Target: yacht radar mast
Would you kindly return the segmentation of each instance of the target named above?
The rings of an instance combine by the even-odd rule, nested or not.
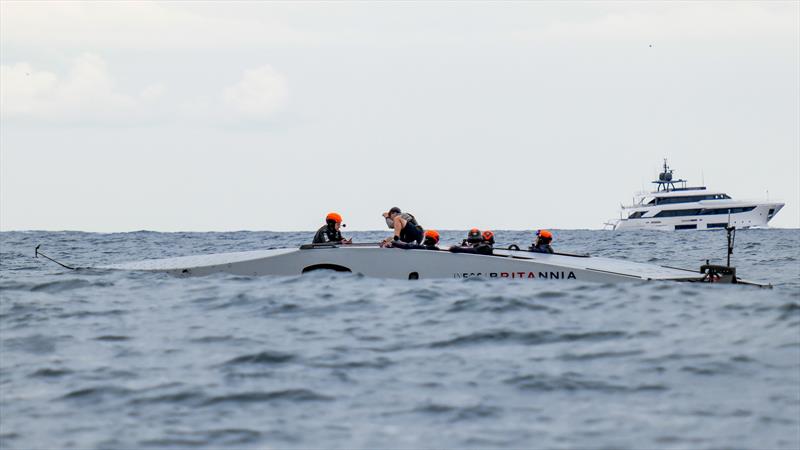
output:
[[[665,157],[664,161],[663,170],[659,175],[659,179],[651,183],[657,184],[657,192],[668,192],[672,190],[676,190],[675,183],[682,183],[681,189],[685,189],[687,180],[679,179],[673,179],[673,169],[670,169],[667,163],[667,159]]]

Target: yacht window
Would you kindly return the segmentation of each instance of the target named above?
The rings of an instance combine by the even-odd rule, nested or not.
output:
[[[668,197],[664,197],[658,198],[657,203],[658,205],[667,204],[684,203],[697,202],[705,200],[714,200],[718,199],[731,198],[724,194],[716,194],[712,195],[704,195],[686,196]]]
[[[725,208],[706,209],[701,212],[701,215],[710,215],[729,214],[733,214],[752,211],[756,206],[751,206],[749,207]]]
[[[725,208],[703,209],[666,210],[660,212],[652,217],[670,217],[685,216],[708,215],[733,214],[752,211],[756,206],[751,206],[749,207]]]
[[[700,209],[686,209],[682,210],[667,210],[661,211],[653,217],[669,217],[686,216],[690,216],[699,215],[702,210]]]
[[[638,211],[631,213],[628,218],[629,219],[633,219],[640,218],[647,212],[645,211]]]

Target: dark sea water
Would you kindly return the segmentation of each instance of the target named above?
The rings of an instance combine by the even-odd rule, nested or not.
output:
[[[744,230],[739,232],[734,262],[743,278],[774,284],[774,290],[741,286],[668,283],[594,284],[558,281],[441,280],[391,281],[341,274],[314,273],[300,278],[220,276],[180,279],[161,274],[86,270],[72,272],[32,256],[36,243],[49,255],[83,267],[153,258],[299,245],[311,239],[311,233],[234,232],[230,233],[158,233],[2,232],[0,240],[0,447],[26,449],[61,448],[666,448],[796,449],[800,447],[800,230]],[[561,250],[697,269],[708,258],[721,263],[725,253],[725,232],[648,232],[556,231],[555,247]],[[497,232],[499,242],[529,243],[530,232]],[[385,233],[354,233],[356,241],[375,241]],[[445,232],[442,240],[455,242],[464,232]]]

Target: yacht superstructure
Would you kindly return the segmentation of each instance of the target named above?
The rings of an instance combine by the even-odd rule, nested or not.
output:
[[[711,190],[704,186],[687,187],[687,180],[673,178],[673,170],[669,168],[665,159],[659,179],[652,182],[658,187],[655,191],[636,195],[632,205],[622,206],[620,218],[612,227],[616,230],[647,229],[658,230],[698,230],[723,229],[727,226],[734,226],[740,229],[755,227],[766,227],[768,223],[783,207],[785,203],[764,201],[742,201],[733,199],[724,192]]]

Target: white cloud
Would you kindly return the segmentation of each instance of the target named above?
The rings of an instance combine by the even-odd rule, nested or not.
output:
[[[26,62],[0,66],[0,116],[4,119],[37,119],[77,121],[128,117],[141,113],[141,109],[157,99],[165,89],[160,85],[148,86],[139,94],[127,94],[118,91],[105,63],[101,57],[91,54],[83,54],[72,61],[69,71],[66,75],[60,76],[50,71],[38,69]]]
[[[222,102],[228,109],[243,118],[259,120],[268,118],[284,108],[288,100],[289,92],[285,77],[269,65],[267,65],[254,69],[245,71],[241,80],[236,84],[225,88],[222,93]]]
[[[158,83],[149,85],[137,92],[124,92],[117,87],[106,63],[100,56],[86,53],[74,59],[65,73],[59,74],[53,71],[38,68],[26,62],[0,65],[0,116],[4,120],[40,120],[71,123],[88,122],[120,122],[162,120],[213,121],[217,123],[229,123],[233,120],[267,120],[286,107],[289,96],[288,84],[285,76],[268,65],[244,71],[238,83],[222,88],[207,86],[200,92],[211,92],[211,95],[194,95],[172,103],[160,102],[166,91],[165,85]]]

